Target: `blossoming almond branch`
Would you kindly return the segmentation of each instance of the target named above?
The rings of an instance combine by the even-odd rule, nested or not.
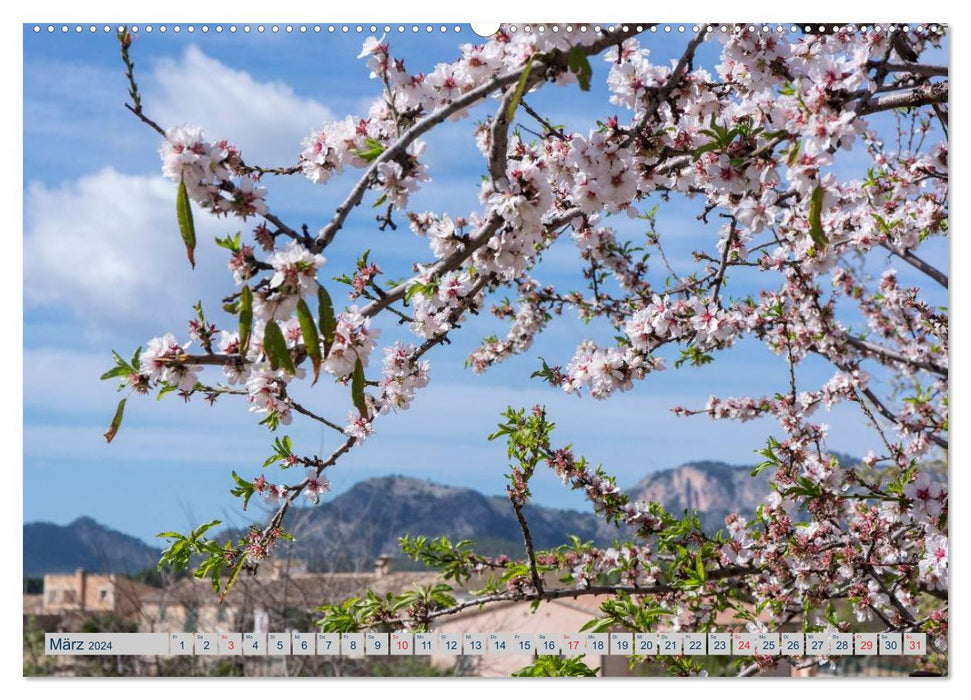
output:
[[[692,515],[676,518],[654,503],[632,503],[604,471],[549,445],[552,426],[541,409],[508,412],[498,434],[510,442],[510,501],[524,536],[524,560],[478,556],[470,544],[405,537],[403,550],[463,585],[478,574],[486,581],[470,601],[459,603],[445,584],[382,599],[372,596],[322,610],[325,630],[418,626],[473,605],[610,593],[592,627],[707,629],[724,609],[755,630],[799,620],[806,629],[840,629],[874,619],[887,630],[927,631],[932,649],[945,649],[947,626],[947,489],[927,471],[947,442],[947,313],[887,265],[891,255],[946,292],[947,278],[920,249],[947,233],[947,68],[919,61],[943,36],[927,26],[893,33],[843,30],[794,38],[744,27],[700,27],[671,65],[653,62],[635,27],[621,25],[600,31],[514,32],[504,28],[487,43],[461,45],[458,59],[412,74],[382,39],[367,39],[361,55],[381,89],[366,116],[328,122],[308,136],[295,166],[248,165],[234,145],[189,126],[161,127],[143,112],[126,31],[119,36],[135,115],[161,135],[162,172],[176,184],[176,219],[191,264],[196,252],[192,207],[255,224],[251,243],[238,233],[215,241],[227,251],[236,289],[222,300],[234,328],[218,329],[197,304],[187,344],[166,333],[105,374],[128,392],[243,397],[271,431],[290,423],[295,412],[343,434],[344,440],[329,458],[302,454],[280,436],[263,467],[305,467],[305,478],[289,485],[232,474],[244,507],[254,495],[277,505],[270,522],[222,545],[207,536],[215,520],[186,535],[171,533],[161,564],[194,568],[225,596],[242,570],[254,571],[284,533],[285,515],[301,494],[314,504],[329,485],[324,472],[373,433],[378,416],[407,409],[431,375],[426,355],[503,289],[517,296],[491,307],[495,317],[512,321],[505,338],[489,337],[467,360],[476,373],[529,348],[554,317],[574,309],[583,320],[600,319],[614,329],[615,344],[583,341],[571,360],[541,366],[534,375],[568,392],[603,400],[668,367],[662,352],[676,349],[675,367],[706,365],[747,337],[763,344],[787,369],[788,383],[773,396],[711,397],[703,409],[673,408],[678,415],[745,421],[765,416],[777,419],[781,439],[770,437],[759,469],[772,469],[771,493],[752,521],[730,516],[724,533],[706,534]],[[412,211],[409,197],[431,181],[421,136],[491,99],[496,112],[473,129],[486,174],[479,191],[482,211],[465,214]],[[353,270],[335,278],[348,286],[348,305],[340,309],[320,280],[325,251],[370,194],[381,230],[397,229],[396,217],[429,242],[432,260],[417,263],[398,282],[384,282],[380,255],[364,251]],[[541,463],[587,494],[595,510],[620,528],[615,546],[603,549],[578,541],[555,550],[536,550],[526,516],[530,478]],[[324,186],[347,169],[362,174],[317,234],[288,226],[268,209],[264,178],[298,175]],[[540,89],[548,83],[588,91],[602,53],[613,110],[586,132],[568,131],[542,115]],[[827,449],[827,430],[812,414],[841,403],[856,406],[873,430],[875,449],[858,464],[847,464]],[[711,248],[692,251],[693,268],[665,253],[679,234],[664,232],[664,204],[675,198],[698,202],[698,226],[714,228]],[[344,422],[316,414],[289,396],[290,383],[326,376],[349,388],[354,407]],[[585,291],[540,283],[544,253],[568,231],[577,249]],[[380,380],[366,376],[383,320],[410,328],[420,345],[398,341],[384,348]],[[833,377],[817,388],[799,387],[799,367],[811,357],[833,366]],[[847,178],[838,158],[847,149],[866,159],[865,177]],[[714,73],[695,64],[705,42],[721,42]],[[222,367],[224,382],[202,382],[206,366]],[[122,399],[106,437],[115,438],[126,404]],[[684,658],[668,661],[677,674],[698,670]],[[632,223],[647,229],[639,243],[629,235]],[[743,673],[778,663],[765,657]]]

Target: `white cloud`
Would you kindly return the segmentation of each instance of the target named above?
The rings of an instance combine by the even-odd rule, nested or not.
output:
[[[202,256],[193,279],[177,229],[175,207],[175,186],[161,177],[124,175],[109,167],[100,171],[57,186],[31,182],[25,192],[24,282],[25,302],[30,306],[66,306],[84,318],[96,319],[120,315],[130,317],[141,309],[169,310],[182,307],[192,280],[193,292],[199,294],[198,282],[217,266],[215,255]],[[214,218],[196,209],[197,238],[202,243],[212,240],[211,235],[218,231]]]
[[[209,138],[227,138],[241,149],[244,159],[254,164],[274,166],[296,163],[301,140],[324,121],[333,118],[329,109],[315,100],[298,96],[290,86],[281,82],[258,82],[248,72],[236,70],[207,55],[195,46],[188,46],[180,59],[164,58],[157,63],[153,75],[155,85],[145,90],[147,112],[165,126],[189,123],[202,126]]]

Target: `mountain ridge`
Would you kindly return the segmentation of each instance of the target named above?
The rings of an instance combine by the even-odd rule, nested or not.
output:
[[[402,475],[388,475],[360,481],[328,501],[325,507],[292,508],[290,528],[296,540],[281,546],[285,555],[306,560],[311,570],[357,570],[370,567],[377,556],[385,552],[400,556],[397,538],[405,534],[475,540],[479,552],[491,555],[506,553],[516,557],[522,549],[522,535],[512,507],[504,496],[488,496],[467,487],[449,485]],[[657,500],[672,514],[698,510],[703,528],[712,533],[724,526],[724,518],[730,511],[751,517],[768,491],[769,471],[752,478],[750,466],[738,466],[711,460],[699,460],[648,474],[625,491],[636,500]],[[129,573],[156,565],[159,549],[129,535],[105,527],[89,517],[79,517],[67,526],[38,522],[24,524],[24,576],[73,571],[78,568]],[[626,534],[590,512],[529,504],[524,511],[536,548],[550,548],[566,542],[571,534],[604,546]],[[233,531],[227,528],[219,537],[230,536]]]
[[[28,577],[40,576],[47,573],[66,573],[81,568],[92,572],[133,574],[158,563],[159,550],[135,537],[110,528],[87,516],[80,516],[67,525],[58,525],[48,522],[25,523],[23,527],[23,576]]]

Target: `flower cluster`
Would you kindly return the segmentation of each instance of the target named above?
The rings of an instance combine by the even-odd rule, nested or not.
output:
[[[353,305],[338,316],[333,344],[324,362],[324,370],[339,378],[346,377],[352,373],[358,359],[366,368],[371,352],[375,349],[377,339],[380,335],[380,330],[371,328],[371,319],[363,316],[357,306]]]
[[[379,401],[383,413],[408,409],[417,389],[427,386],[429,381],[429,363],[425,361],[415,361],[413,358],[416,352],[415,346],[398,343],[386,348],[382,368],[382,378],[380,383],[381,397]]]
[[[141,355],[141,367],[150,382],[159,382],[176,386],[180,391],[191,392],[198,381],[198,374],[203,368],[199,366],[187,364],[183,358],[186,352],[191,345],[191,341],[183,345],[179,345],[173,334],[167,334],[162,337],[150,339]]]
[[[351,169],[359,180],[317,239],[288,227],[266,210],[266,192],[237,149],[192,127],[170,128],[161,147],[163,174],[184,186],[190,200],[217,214],[263,217],[249,244],[223,239],[238,293],[225,299],[225,310],[239,316],[239,330],[222,332],[199,316],[190,329],[206,356],[194,356],[170,334],[150,341],[142,354],[112,370],[130,389],[240,394],[271,429],[305,412],[344,435],[328,466],[373,434],[376,416],[407,410],[430,377],[426,355],[501,288],[515,291],[492,310],[509,328],[486,339],[468,360],[474,373],[534,348],[534,339],[568,308],[612,341],[585,340],[536,374],[565,391],[605,399],[666,368],[722,362],[732,348],[761,346],[779,373],[780,386],[740,396],[711,395],[700,409],[675,407],[675,414],[746,422],[769,416],[777,433],[761,452],[771,491],[751,521],[731,514],[718,538],[620,490],[612,478],[565,450],[536,451],[568,486],[584,493],[597,513],[638,540],[602,549],[578,545],[541,554],[532,565],[565,571],[578,592],[596,586],[658,587],[652,599],[673,629],[699,629],[728,606],[753,605],[765,612],[749,628],[764,630],[842,599],[849,614],[833,613],[820,626],[877,622],[889,629],[926,629],[941,648],[946,612],[927,613],[927,600],[946,596],[948,571],[948,491],[932,465],[948,444],[949,316],[944,304],[948,280],[933,240],[949,235],[946,67],[921,67],[921,53],[941,40],[937,30],[783,35],[741,26],[696,36],[676,61],[658,61],[629,27],[587,32],[501,31],[483,45],[462,45],[455,60],[412,71],[383,38],[368,38],[360,54],[379,93],[360,114],[324,123],[304,140],[296,167],[281,169],[326,186]],[[428,244],[434,259],[396,272],[363,256],[353,275],[344,275],[354,306],[333,308],[318,279],[324,250],[367,196],[373,196],[383,232],[403,218]],[[499,109],[470,129],[484,160],[477,212],[409,212],[414,193],[432,178],[424,134],[446,120],[461,120],[483,102]],[[589,127],[560,126],[543,115],[532,93],[547,83],[587,87],[596,54],[602,54],[611,109]],[[289,384],[304,377],[311,365],[349,388],[354,406],[341,426],[290,399]],[[834,452],[821,413],[854,408],[872,431],[874,449],[861,461]],[[533,275],[559,239],[572,239],[584,289],[540,285]],[[282,508],[300,490],[314,503],[329,486],[319,462],[295,487],[254,479],[252,490]],[[420,346],[397,342],[383,349],[380,378],[364,376],[386,317],[420,337]],[[506,579],[510,596],[539,595],[535,570]],[[512,505],[525,505],[533,465],[513,470]],[[221,365],[228,386],[198,388],[202,365]],[[253,559],[265,558],[274,539],[255,530],[244,547]],[[690,214],[688,226],[675,226],[663,217],[668,202]],[[285,467],[298,463],[288,444],[277,443]],[[718,51],[717,60],[701,59],[704,43]],[[383,269],[403,280],[383,288]],[[897,134],[882,122],[892,109]]]
[[[242,162],[239,150],[225,140],[206,141],[201,127],[180,126],[169,129],[159,150],[162,161],[162,174],[174,181],[185,185],[188,197],[217,214],[234,214],[245,220],[249,216],[266,214],[268,210],[265,202],[266,190],[241,171]]]

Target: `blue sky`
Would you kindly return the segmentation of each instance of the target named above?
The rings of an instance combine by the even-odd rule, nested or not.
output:
[[[124,354],[169,330],[184,340],[192,303],[200,299],[216,324],[231,322],[217,303],[232,285],[224,254],[210,240],[240,227],[196,213],[200,236],[196,270],[188,268],[175,225],[175,187],[160,176],[157,135],[125,111],[126,84],[114,36],[36,33],[24,28],[24,519],[65,523],[83,514],[150,541],[158,531],[189,526],[212,516],[242,523],[228,473],[256,475],[274,437],[242,403],[132,398],[120,434],[110,446],[101,438],[119,397],[112,382],[99,382],[113,348]],[[605,466],[627,487],[654,470],[704,458],[747,464],[768,435],[781,433],[771,420],[741,424],[671,416],[672,405],[702,406],[708,396],[770,393],[786,385],[786,365],[753,342],[743,342],[707,367],[662,372],[605,402],[570,397],[528,378],[542,356],[553,364],[567,363],[577,342],[589,336],[605,342],[612,334],[599,325],[587,326],[569,314],[557,318],[529,352],[477,377],[463,367],[465,358],[485,334],[505,335],[505,325],[486,313],[466,323],[451,345],[432,354],[432,381],[406,413],[378,421],[375,435],[328,473],[336,493],[371,476],[398,473],[500,494],[504,492],[505,446],[485,441],[505,407],[544,403],[558,427],[557,440]],[[186,122],[202,125],[210,137],[226,137],[239,145],[248,162],[281,166],[295,162],[301,138],[325,119],[363,113],[380,88],[357,57],[365,34],[156,34],[141,34],[132,48],[146,112],[165,126]],[[484,116],[489,105],[428,135],[428,163],[433,180],[412,200],[413,209],[467,213],[477,208],[476,190],[485,167],[472,139],[472,120]],[[411,261],[428,259],[428,247],[401,222],[397,232],[377,232],[369,206],[355,213],[328,252],[322,279],[336,296],[340,287],[329,279],[347,270],[365,247],[391,278],[405,274]],[[316,229],[326,222],[352,182],[347,176],[318,187],[298,177],[267,180],[270,207],[287,222]],[[548,87],[529,101],[554,121],[585,132],[595,120],[618,112],[606,99],[604,62],[595,60],[592,92]],[[658,225],[675,268],[686,269],[691,249],[713,249],[717,228],[697,223],[698,203],[676,200],[661,206]],[[392,49],[412,71],[431,71],[436,63],[454,59],[459,44],[477,39],[464,25],[462,33],[391,35]],[[861,455],[875,444],[858,413],[839,410],[817,418],[831,426],[830,448]],[[568,239],[552,248],[536,274],[540,281],[581,287],[577,254]],[[341,421],[348,409],[347,392],[322,383],[297,395],[303,403]],[[328,453],[338,436],[297,420],[286,429],[298,451]],[[541,473],[533,490],[542,505],[583,507],[551,474]],[[645,40],[656,61],[677,57],[687,37],[658,35]],[[801,388],[815,388],[832,373],[821,363],[810,361],[800,368]],[[839,173],[853,176],[867,168],[861,155],[840,153]],[[709,41],[699,54],[700,63],[712,66],[719,44]],[[643,232],[636,222],[617,221],[620,232],[633,238]],[[747,280],[735,278],[727,291],[744,294]],[[400,335],[386,323],[382,345]],[[903,265],[896,265],[904,281],[919,283]],[[943,241],[932,252],[937,261],[947,259]]]

